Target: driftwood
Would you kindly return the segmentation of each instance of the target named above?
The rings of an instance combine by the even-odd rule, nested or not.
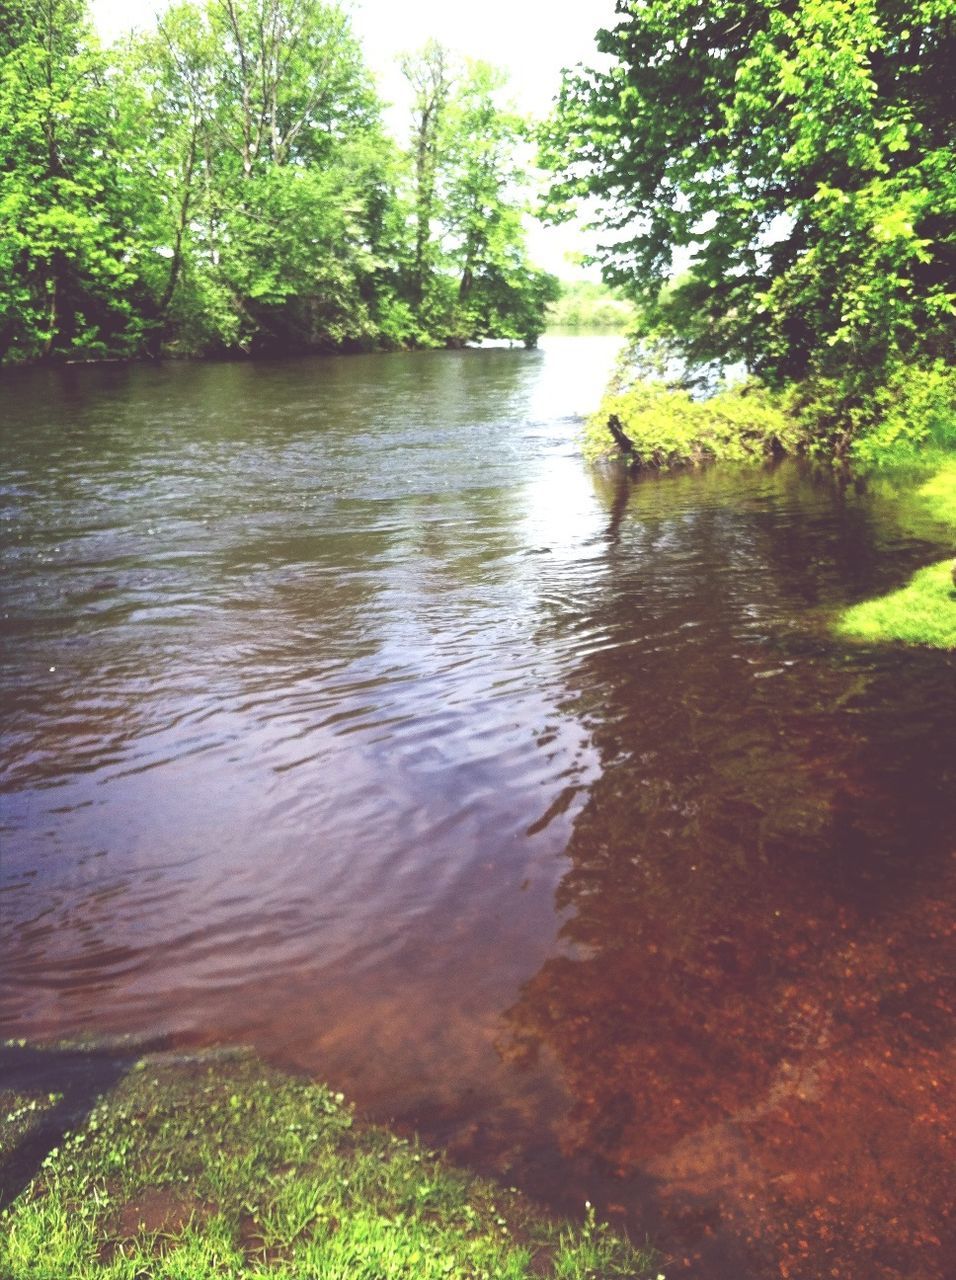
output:
[[[618,448],[628,457],[632,464],[640,465],[640,459],[633,441],[628,437],[624,431],[618,415],[612,414],[608,417],[607,426]]]

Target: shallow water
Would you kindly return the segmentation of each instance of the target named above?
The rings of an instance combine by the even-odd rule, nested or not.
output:
[[[892,587],[945,549],[945,533],[892,491],[845,486],[795,465],[632,481],[588,473],[573,442],[580,415],[597,401],[617,339],[552,337],[536,352],[489,350],[226,365],[80,368],[6,375],[0,389],[3,494],[2,1013],[7,1035],[44,1039],[129,1034],[181,1045],[248,1041],[273,1061],[332,1080],[373,1116],[416,1125],[459,1157],[571,1210],[588,1200],[668,1251],[667,1277],[945,1275],[951,1022],[944,968],[953,820],[953,657],[914,649],[849,647],[830,638],[826,620],[839,605]]]

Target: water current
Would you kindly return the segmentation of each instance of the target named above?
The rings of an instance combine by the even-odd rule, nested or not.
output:
[[[44,1042],[129,1036],[174,1047],[245,1042],[275,1063],[332,1081],[372,1117],[419,1129],[458,1158],[574,1213],[584,1202],[664,1248],[667,1277],[941,1277],[946,1274],[952,1026],[944,948],[953,877],[953,656],[834,641],[827,624],[840,605],[892,588],[947,546],[912,496],[880,484],[850,484],[798,464],[637,479],[588,471],[575,444],[582,414],[597,404],[618,340],[551,336],[537,352],[502,349],[215,365],[110,366],[10,373],[0,387],[4,557],[0,1010],[5,1034]]]

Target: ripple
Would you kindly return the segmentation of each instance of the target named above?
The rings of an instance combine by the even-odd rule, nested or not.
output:
[[[441,1099],[467,1158],[485,1131],[502,1162],[546,1151],[569,1195],[586,1198],[584,1166],[626,1171],[642,1136],[719,1106],[742,1115],[744,1082],[793,1051],[790,984],[814,986],[828,963],[838,978],[883,944],[866,923],[914,901],[912,956],[934,936],[916,917],[953,802],[946,762],[953,666],[945,655],[842,651],[828,639],[826,611],[919,563],[927,545],[875,517],[871,499],[792,466],[743,476],[731,469],[638,481],[586,472],[576,456],[577,411],[597,402],[614,346],[583,340],[535,353],[487,351],[304,362],[30,374],[11,383],[0,459],[4,498],[3,709],[2,1007],[9,1035],[150,1034],[188,1043],[250,1039],[265,1053],[321,1075],[336,1072],[388,1112]],[[505,1132],[517,1108],[527,1126],[520,1140]]]

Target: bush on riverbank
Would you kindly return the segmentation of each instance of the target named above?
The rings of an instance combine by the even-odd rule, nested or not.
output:
[[[574,1278],[646,1275],[654,1265],[653,1251],[636,1249],[590,1217],[582,1226],[551,1224],[518,1194],[454,1168],[416,1142],[355,1122],[340,1093],[269,1070],[249,1054],[189,1059],[142,1058],[113,1091],[99,1100],[85,1122],[45,1157],[37,1175],[0,1221],[0,1274],[9,1280],[259,1280],[321,1277],[325,1280],[471,1280],[541,1276]],[[60,1098],[0,1092],[0,1134],[8,1151],[21,1144]]]
[[[774,393],[758,378],[699,397],[666,378],[669,366],[667,351],[633,336],[620,358],[606,395],[585,429],[584,453],[592,461],[620,455],[606,425],[610,414],[616,414],[626,435],[633,441],[641,464],[665,468],[716,460],[760,460],[773,453],[805,453],[825,461],[848,462],[861,471],[937,466],[956,450],[956,371],[944,362],[897,367],[884,385],[864,398],[846,400],[846,389],[839,380],[792,383]]]
[[[855,406],[843,408],[838,399],[831,404],[824,389],[819,386],[794,395],[809,431],[825,445],[834,434],[848,438],[850,460],[864,469],[885,468],[932,464],[932,454],[956,451],[956,370],[941,361],[921,366],[900,366],[893,370],[886,382]],[[825,425],[828,420],[837,424],[828,431]]]
[[[608,392],[585,428],[584,453],[591,462],[619,454],[606,425],[610,414],[617,415],[627,436],[631,439],[641,464],[665,469],[719,460],[741,462],[762,460],[779,453],[799,452],[807,442],[800,424],[785,411],[780,399],[754,382],[721,391],[706,399],[694,400],[687,391],[671,388],[663,383],[639,380]]]

